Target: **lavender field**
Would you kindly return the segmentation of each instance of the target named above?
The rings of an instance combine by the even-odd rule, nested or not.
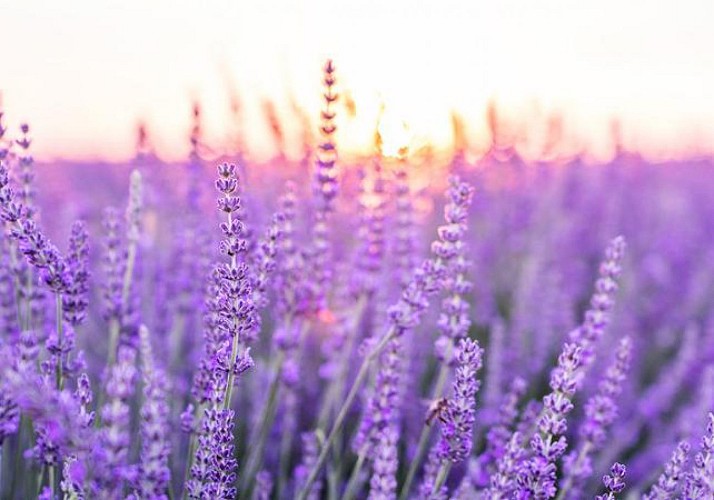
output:
[[[576,157],[531,162],[495,144],[484,157],[471,161],[462,155],[426,165],[405,150],[397,157],[375,153],[362,159],[339,155],[337,73],[330,62],[325,67],[319,145],[300,162],[278,159],[261,163],[239,155],[214,160],[202,157],[197,133],[192,134],[192,153],[185,162],[168,164],[143,154],[130,164],[86,164],[33,162],[32,130],[5,114],[0,131],[0,440],[0,497],[11,499],[551,499],[714,499],[714,164],[710,158],[653,163],[621,150],[610,163],[589,164]]]

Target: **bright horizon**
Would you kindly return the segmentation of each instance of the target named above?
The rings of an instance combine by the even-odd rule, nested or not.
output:
[[[0,6],[5,44],[0,82],[5,122],[14,133],[25,120],[32,126],[33,152],[40,161],[54,158],[124,160],[134,156],[138,120],[144,120],[159,157],[171,161],[186,158],[192,100],[202,104],[206,142],[220,154],[237,132],[244,133],[250,154],[262,159],[273,154],[274,146],[262,110],[263,102],[273,101],[285,133],[288,154],[294,158],[300,154],[299,120],[292,101],[315,123],[320,107],[320,69],[327,56],[335,60],[340,92],[352,96],[357,110],[352,119],[341,106],[338,142],[344,152],[369,152],[380,106],[385,105],[385,118],[398,128],[406,121],[413,150],[429,143],[441,151],[452,146],[451,113],[456,112],[465,122],[471,152],[485,151],[491,138],[486,118],[489,103],[495,103],[501,121],[526,155],[536,158],[543,149],[549,124],[559,115],[564,133],[556,149],[561,155],[584,151],[596,159],[606,159],[613,154],[612,121],[619,120],[624,147],[657,159],[714,153],[714,3],[706,0],[659,2],[609,0],[573,2],[561,0],[529,1],[370,1],[330,2],[325,0],[240,2],[224,0],[206,2],[161,0],[73,1],[71,6],[40,0],[27,0]],[[240,96],[243,120],[239,132],[230,113],[231,90]]]

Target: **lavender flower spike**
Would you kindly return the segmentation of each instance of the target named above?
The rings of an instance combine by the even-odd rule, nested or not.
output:
[[[140,413],[141,419],[142,448],[137,483],[137,494],[142,498],[162,499],[167,497],[170,475],[168,460],[170,449],[168,438],[169,430],[169,409],[167,403],[167,382],[164,372],[154,366],[154,358],[151,346],[148,329],[142,325],[139,330],[141,359],[144,384],[144,401]]]
[[[600,449],[605,439],[607,430],[617,417],[617,409],[616,398],[620,393],[630,365],[632,343],[630,337],[625,337],[621,340],[616,353],[614,363],[608,368],[604,379],[600,382],[597,394],[590,398],[585,406],[585,414],[586,418],[579,430],[580,440],[577,447],[566,457],[564,466],[565,472],[565,480],[559,491],[558,498],[565,498],[566,494],[576,498],[582,482],[588,478],[592,472],[591,459],[591,454]],[[571,492],[571,487],[576,489]]]
[[[125,481],[131,480],[131,469],[129,465],[130,431],[131,416],[130,411],[130,399],[133,394],[136,375],[135,361],[136,353],[131,347],[123,346],[119,349],[116,364],[111,367],[106,389],[107,401],[101,409],[102,422],[103,426],[100,430],[99,442],[100,446],[96,451],[98,467],[94,493],[102,498],[112,499],[121,497]]]
[[[583,371],[587,369],[594,360],[595,354],[594,347],[609,324],[611,311],[614,305],[614,297],[618,289],[617,281],[622,271],[621,264],[624,254],[626,245],[623,236],[618,236],[611,241],[605,252],[605,258],[600,265],[598,278],[595,284],[595,291],[590,302],[590,308],[586,311],[583,323],[569,334],[571,341],[579,344],[582,348],[582,361]]]
[[[603,482],[608,491],[606,494],[595,496],[596,500],[616,500],[616,494],[620,493],[625,487],[624,479],[626,472],[626,466],[620,463],[615,463],[612,467],[609,475],[605,475],[603,478]]]
[[[517,431],[513,433],[506,446],[502,457],[497,463],[497,469],[494,474],[490,476],[490,486],[486,493],[486,498],[493,500],[504,500],[508,498],[512,498],[512,494],[516,487],[516,481],[524,451],[521,445],[522,435]]]
[[[88,282],[89,278],[88,263],[89,258],[88,237],[86,226],[83,221],[77,221],[72,225],[68,251],[66,259],[71,280],[69,288],[62,296],[62,300],[64,320],[73,326],[79,325],[85,318],[88,305]]]
[[[701,446],[701,450],[695,457],[692,469],[686,478],[684,493],[686,499],[707,498],[714,498],[714,413],[709,413],[708,418],[707,433],[702,439]]]
[[[419,489],[424,495],[431,482],[431,495],[439,496],[443,494],[443,486],[448,476],[452,464],[462,462],[470,455],[473,444],[473,427],[475,420],[475,396],[481,383],[475,378],[482,365],[483,350],[479,346],[477,341],[466,338],[459,341],[455,358],[458,365],[456,369],[453,385],[453,396],[447,400],[445,408],[441,411],[440,418],[442,422],[441,431],[441,437],[435,449],[436,453],[435,457],[441,465],[434,479],[427,476]],[[434,458],[433,450],[430,454],[430,461]]]
[[[319,146],[314,177],[314,196],[315,206],[314,221],[312,229],[313,241],[313,246],[311,258],[311,266],[314,274],[313,289],[314,307],[319,310],[326,308],[327,292],[327,287],[332,276],[332,269],[329,262],[330,252],[328,217],[333,210],[334,200],[337,196],[338,188],[337,172],[335,166],[337,158],[337,150],[334,138],[336,127],[334,120],[336,114],[333,107],[338,98],[334,88],[336,82],[334,65],[329,59],[324,67],[323,81],[324,85],[324,107],[321,113],[322,122],[320,126],[320,130],[323,136],[323,140]]]
[[[373,472],[370,482],[370,489],[369,498],[375,500],[384,500],[396,498],[398,460],[399,406],[399,388],[401,357],[401,338],[394,338],[382,357],[382,366],[377,378],[375,393],[370,404],[366,420],[371,420],[371,446],[368,446],[369,454],[372,461]]]
[[[216,188],[222,194],[217,203],[219,210],[226,214],[227,219],[220,227],[225,238],[220,242],[220,251],[230,260],[216,268],[219,281],[219,328],[223,346],[216,350],[218,366],[227,377],[223,402],[225,408],[230,407],[234,378],[244,365],[246,367],[252,364],[249,352],[248,344],[251,339],[256,319],[256,312],[252,297],[249,268],[245,262],[238,261],[247,250],[247,241],[243,239],[244,225],[238,216],[241,206],[241,199],[234,195],[238,188],[235,164],[224,163],[218,166],[219,177],[216,181]]]
[[[550,385],[552,392],[543,398],[544,409],[537,420],[537,431],[530,443],[533,455],[524,465],[522,473],[518,480],[518,490],[519,498],[549,499],[555,496],[556,462],[566,450],[567,442],[564,435],[567,429],[566,417],[574,407],[571,400],[577,389],[577,372],[582,368],[581,347],[572,343],[567,343],[559,357],[557,367],[551,372]]]
[[[685,471],[685,467],[690,449],[690,445],[685,441],[681,441],[677,446],[665,468],[663,472],[647,494],[643,496],[643,500],[666,500],[675,497],[678,490]]]
[[[209,499],[232,500],[236,497],[235,483],[237,462],[234,456],[233,431],[235,414],[233,410],[213,407],[205,410],[202,423],[195,462],[191,469],[191,478],[185,486],[190,498],[200,500]]]
[[[476,341],[467,338],[461,340],[457,346],[456,359],[458,364],[453,385],[453,396],[449,399],[444,413],[441,417],[443,421],[441,438],[439,446],[439,453],[441,460],[447,460],[453,463],[458,463],[464,460],[470,455],[473,443],[473,427],[475,420],[475,396],[481,383],[477,380],[477,374],[482,365],[483,350]]]

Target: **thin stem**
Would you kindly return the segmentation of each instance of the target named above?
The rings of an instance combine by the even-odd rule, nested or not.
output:
[[[123,309],[124,311],[127,307],[135,263],[136,258],[137,246],[136,240],[131,239],[128,246],[127,263],[123,278],[122,294],[121,297]]]
[[[255,453],[249,453],[248,464],[242,479],[241,496],[249,499],[253,484],[255,475],[263,460],[264,444],[267,439],[270,430],[275,416],[278,401],[277,397],[281,384],[281,377],[282,369],[285,358],[285,352],[281,349],[276,360],[275,375],[268,392],[268,396],[266,403],[263,407],[259,420],[261,423],[256,444],[251,444],[251,448]]]
[[[276,486],[276,498],[282,498],[282,492],[287,480],[287,476],[290,456],[290,452],[292,444],[292,433],[287,430],[284,425],[282,432],[280,447],[279,474]]]
[[[23,322],[21,300],[21,284],[17,274],[13,272],[14,285],[17,319],[17,324],[23,331],[27,329]],[[18,259],[16,246],[14,241],[10,240],[9,244],[11,269],[15,270],[18,269]]]
[[[224,409],[229,409],[231,404],[232,395],[234,380],[234,376],[235,366],[238,354],[240,341],[238,333],[237,332],[232,341],[231,356],[229,366],[228,377],[224,403]],[[234,268],[237,266],[237,256],[234,252],[231,256],[231,267]],[[230,227],[232,223],[233,217],[231,211],[227,215],[228,226]],[[236,317],[232,318],[233,326],[233,331],[237,331]]]
[[[229,371],[227,383],[226,391],[223,404],[224,409],[229,409],[231,404],[233,387],[234,383],[234,369],[237,358],[239,343],[238,336],[236,335],[232,343],[231,356],[229,366]]]
[[[348,481],[342,500],[353,500],[358,492],[360,474],[366,459],[366,453],[362,450],[359,454]]]
[[[396,327],[392,326],[380,341],[365,358],[361,365],[356,377],[348,394],[339,411],[331,430],[309,475],[298,496],[298,500],[306,500],[311,487],[318,475],[326,460],[333,441],[341,430],[347,416],[348,412],[368,374],[370,365],[381,352],[387,344],[397,333]]]
[[[64,361],[63,359],[64,355],[63,350],[64,349],[63,342],[64,331],[63,326],[63,314],[62,295],[58,291],[55,295],[56,299],[56,325],[58,337],[59,350],[56,369],[56,386],[58,390],[62,390],[63,386],[63,365]]]
[[[452,464],[450,461],[445,461],[447,462],[442,463],[434,483],[431,496],[436,496],[447,478],[451,468]]]
[[[107,361],[107,367],[111,367],[114,363],[116,358],[116,353],[120,328],[119,318],[115,317],[110,318],[109,333],[109,343]]]
[[[348,342],[344,349],[337,377],[330,380],[321,409],[318,421],[318,427],[325,430],[326,426],[336,400],[342,393],[349,369],[349,360],[353,350],[355,341],[357,336],[356,332],[365,310],[368,302],[368,298],[366,294],[361,294],[355,307],[355,312],[353,316],[353,321],[348,332],[346,332]]]
[[[188,450],[188,457],[187,457],[183,484],[185,485],[190,478],[191,470],[193,463],[196,446],[197,434],[198,430],[195,430],[190,434]],[[194,412],[194,422],[197,420],[198,416],[202,414],[204,410],[204,404],[199,404]],[[184,488],[182,496],[184,500],[187,498],[188,492],[186,488]]]
[[[405,500],[408,496],[411,487],[417,472],[426,453],[432,428],[430,425],[424,425],[419,439],[416,452],[412,460],[404,483],[399,498],[401,500]],[[439,399],[443,393],[449,371],[449,367],[446,363],[442,363],[432,393],[432,399]]]
[[[128,309],[128,303],[137,250],[137,244],[135,240],[131,239],[128,245],[126,266],[123,277],[120,310],[120,317],[112,317],[110,321],[109,330],[110,330],[109,347],[107,367],[111,369],[116,359],[116,350],[117,350],[122,317]]]
[[[55,467],[56,466],[52,465],[48,467],[48,480],[51,492],[51,498],[55,498]]]
[[[25,313],[25,319],[24,329],[28,330],[32,328],[32,303],[33,287],[32,270],[28,269],[27,271],[25,287],[26,300],[25,305],[26,312]]]
[[[44,475],[45,469],[45,465],[44,462],[41,466],[36,478],[36,482],[35,486],[36,494],[35,496],[39,496],[40,492],[41,492]]]
[[[592,442],[586,441],[580,450],[573,466],[571,470],[578,471],[586,457],[589,454],[592,447]],[[565,499],[567,494],[573,486],[574,482],[574,474],[570,472],[566,477],[564,484],[559,490],[556,500],[561,500]]]

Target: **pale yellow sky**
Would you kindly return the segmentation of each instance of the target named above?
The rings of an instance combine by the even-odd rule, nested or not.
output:
[[[262,99],[274,99],[287,128],[289,152],[299,152],[299,135],[289,103],[291,96],[314,117],[319,112],[320,66],[326,56],[335,58],[341,85],[354,95],[358,117],[342,126],[339,139],[345,150],[368,147],[381,101],[392,119],[407,121],[414,146],[429,142],[445,148],[451,140],[450,111],[455,109],[465,118],[474,149],[482,148],[489,140],[484,117],[487,104],[492,98],[519,137],[529,137],[522,149],[537,154],[549,114],[562,113],[566,130],[563,151],[587,149],[598,158],[611,154],[610,123],[614,116],[621,118],[625,144],[654,156],[681,155],[714,151],[714,1],[710,0],[440,0],[329,1],[325,0],[64,0],[0,0],[0,31],[3,41],[0,82],[8,125],[29,121],[34,129],[36,156],[123,159],[133,156],[136,120],[144,118],[160,155],[171,160],[186,156],[191,98],[199,98],[204,105],[207,141],[219,151],[233,132],[227,88],[232,79],[245,104],[245,131],[251,150],[262,157],[271,152],[271,141],[260,112]]]

